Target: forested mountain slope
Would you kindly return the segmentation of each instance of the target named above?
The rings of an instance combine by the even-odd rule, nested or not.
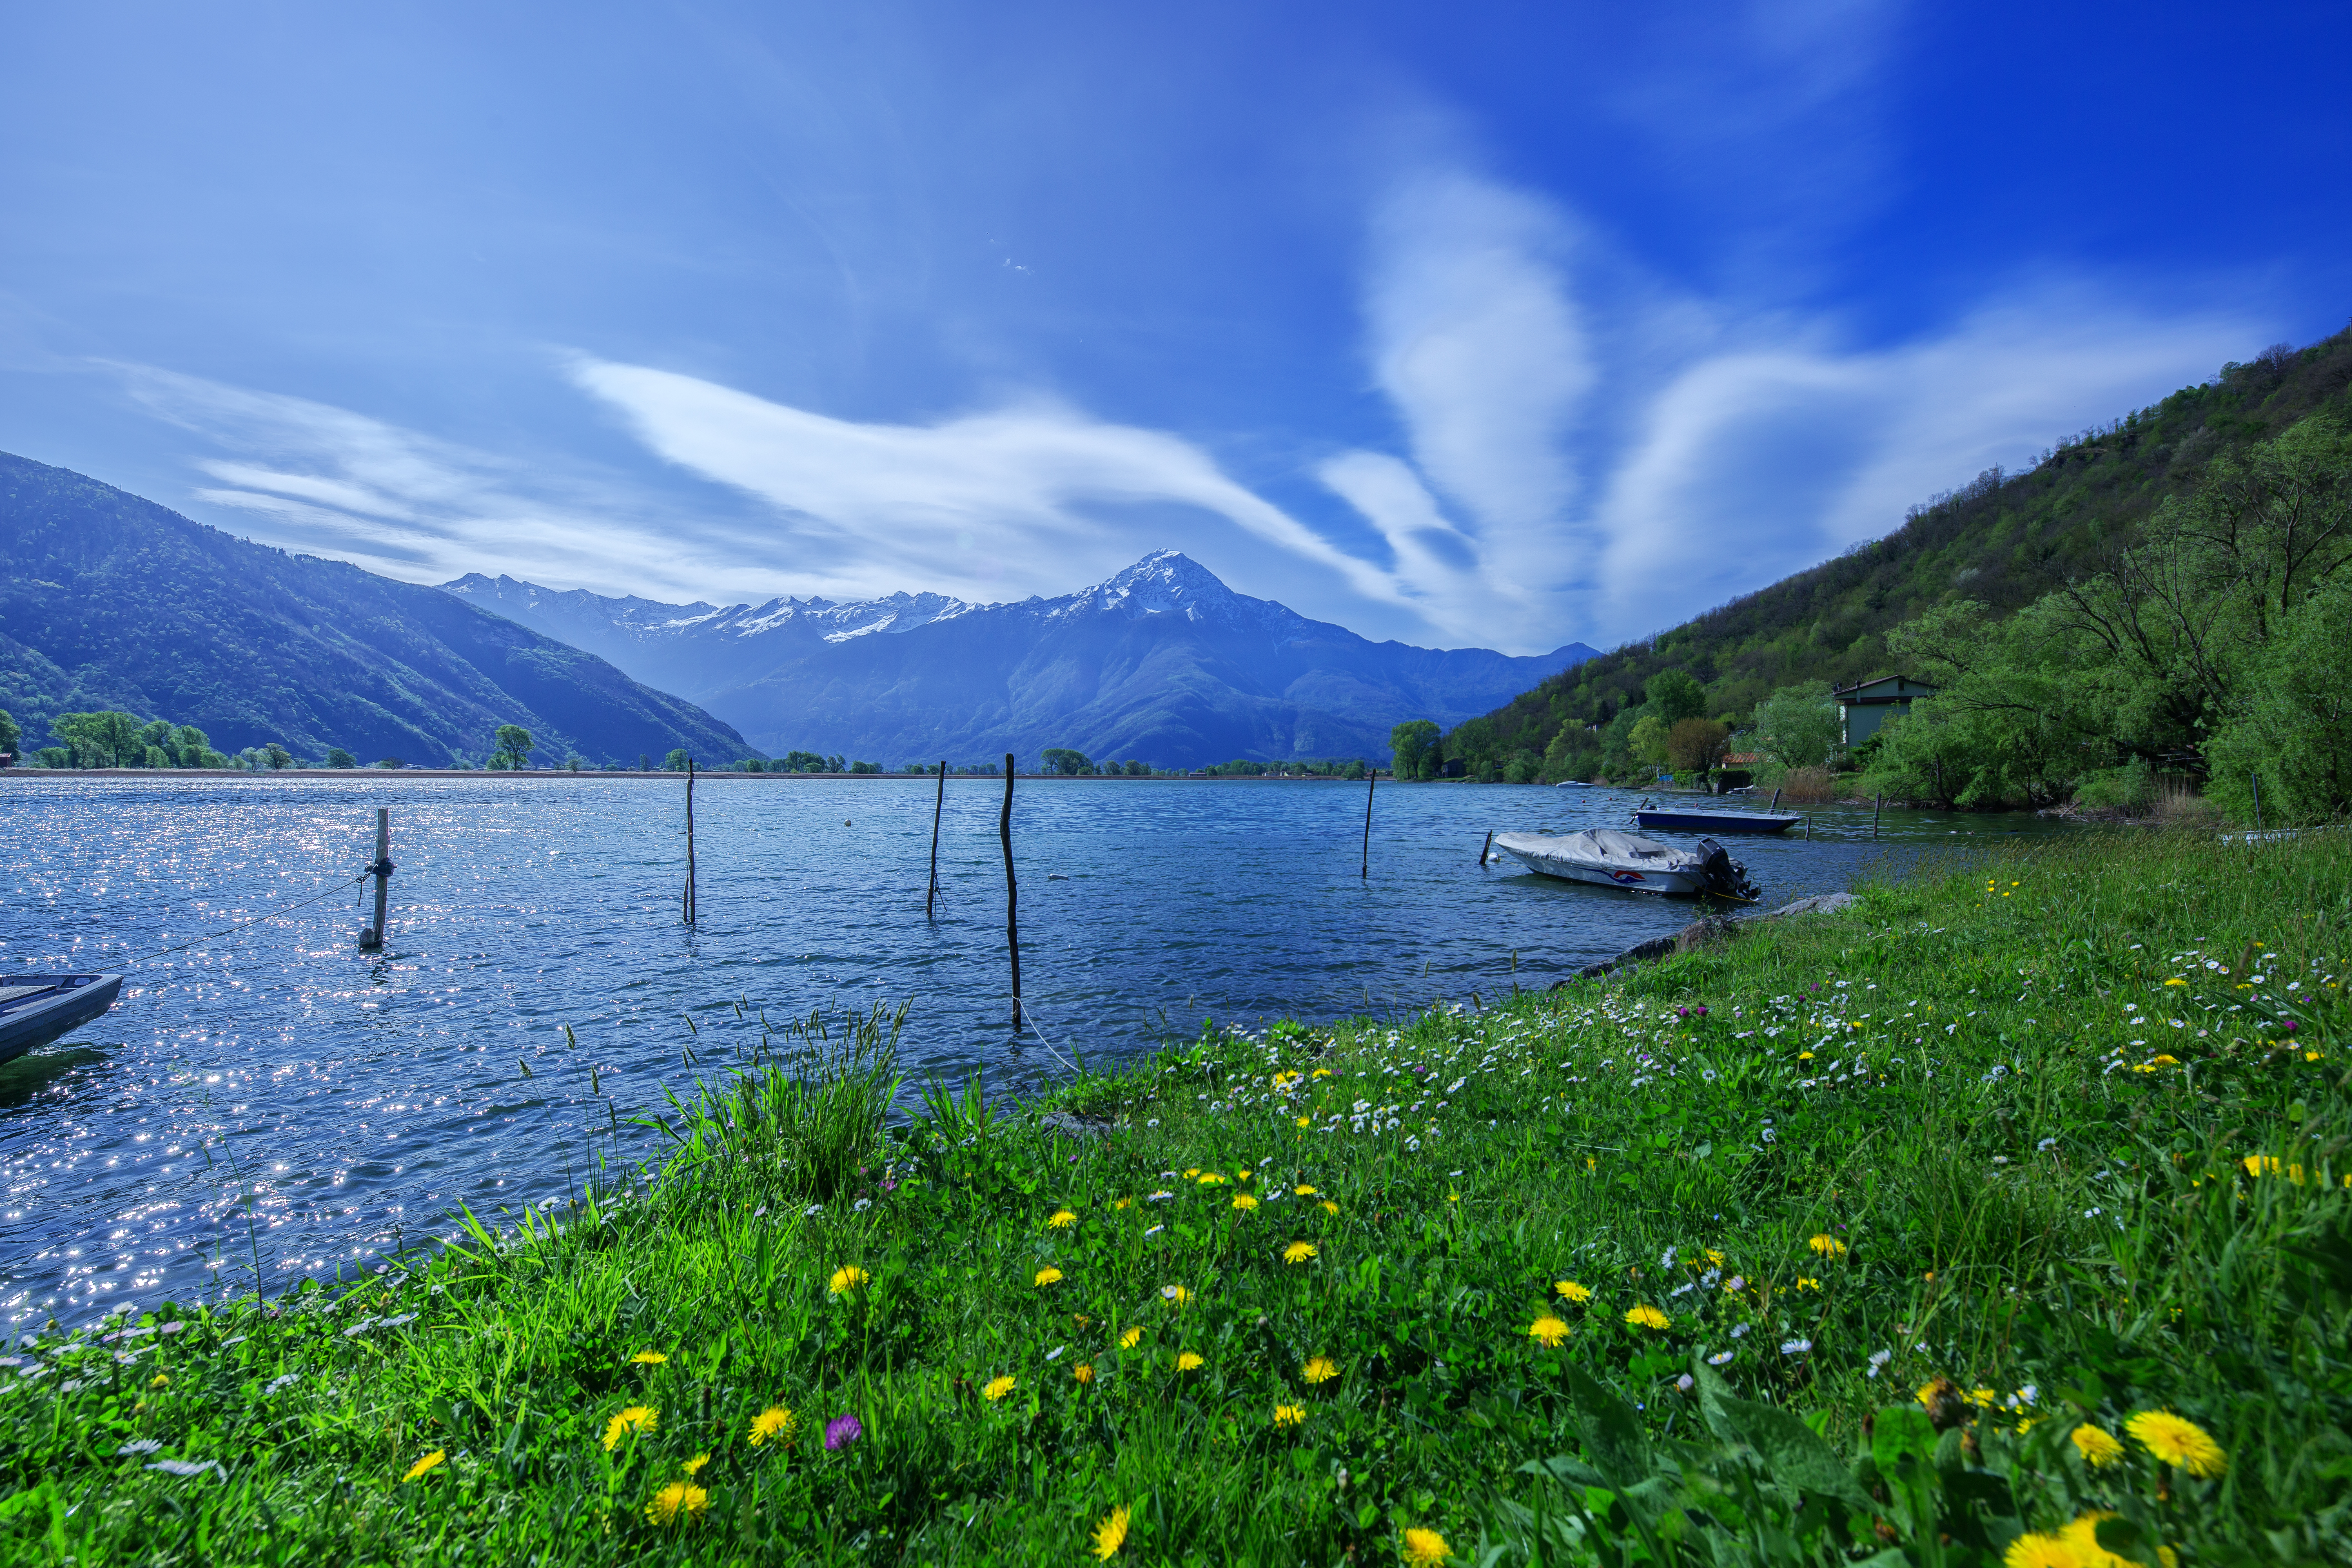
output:
[[[2023,473],[1992,471],[1915,510],[1895,531],[1663,633],[1583,662],[1446,735],[1445,753],[1478,765],[1551,756],[1546,776],[1585,775],[1600,760],[1600,742],[1580,733],[1640,702],[1650,678],[1678,668],[1706,683],[1708,712],[1743,723],[1759,701],[1780,687],[1823,679],[1843,684],[1896,671],[1887,633],[1942,605],[1976,600],[1997,615],[2017,611],[2068,583],[2112,570],[2160,502],[2192,492],[2218,458],[2240,456],[2315,412],[2352,413],[2352,328],[2301,350],[2281,344],[2141,411],[2061,443]]]
[[[309,760],[341,746],[368,762],[389,756],[429,765],[490,752],[495,727],[514,722],[533,731],[540,763],[555,763],[575,750],[591,762],[658,759],[679,745],[714,764],[756,754],[734,731],[688,702],[637,683],[606,662],[438,591],[233,538],[150,501],[66,469],[0,453],[0,704],[23,726],[27,753],[50,742],[48,721],[62,711],[110,710],[199,727],[226,752],[276,742]]]

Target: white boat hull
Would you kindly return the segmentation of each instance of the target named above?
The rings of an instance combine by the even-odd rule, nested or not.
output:
[[[1495,846],[1538,875],[1660,895],[1689,895],[1715,891],[1703,856],[1624,833],[1587,831],[1565,835],[1507,833],[1496,836]]]

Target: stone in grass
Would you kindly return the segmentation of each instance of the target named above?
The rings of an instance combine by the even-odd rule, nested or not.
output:
[[[1108,1139],[1113,1130],[1112,1123],[1106,1120],[1087,1117],[1067,1111],[1055,1110],[1040,1117],[1039,1126],[1045,1131],[1057,1135],[1084,1140]]]

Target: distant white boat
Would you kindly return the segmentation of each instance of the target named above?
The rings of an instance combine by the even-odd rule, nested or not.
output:
[[[1753,898],[1756,893],[1744,868],[1711,839],[1702,839],[1694,847],[1675,846],[1619,830],[1603,828],[1560,835],[1536,833],[1507,833],[1496,835],[1493,844],[1539,875],[1661,894],[1713,894],[1735,898]]]
[[[1581,781],[1565,780],[1558,783],[1555,787],[1560,789],[1590,789],[1593,787],[1591,784]]]

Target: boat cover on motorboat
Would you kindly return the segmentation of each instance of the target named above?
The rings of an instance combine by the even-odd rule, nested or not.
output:
[[[1803,819],[1801,814],[1741,811],[1712,811],[1702,809],[1643,809],[1634,812],[1636,823],[1644,829],[1709,833],[1717,832],[1778,834]]]
[[[0,976],[0,1063],[47,1044],[106,1013],[120,994],[122,975],[92,973]]]
[[[1559,835],[1541,833],[1507,833],[1496,835],[1494,845],[1538,874],[1640,891],[1668,894],[1707,894],[1752,900],[1757,893],[1744,868],[1719,846],[1704,838],[1695,847],[1670,845],[1621,830],[1601,828]]]

